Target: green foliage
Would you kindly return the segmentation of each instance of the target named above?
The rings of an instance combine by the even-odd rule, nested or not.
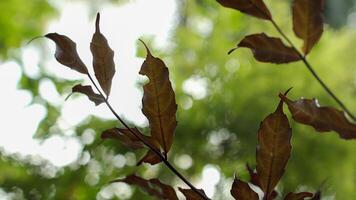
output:
[[[47,21],[49,17],[53,16],[54,10],[47,0],[34,0],[30,1],[24,0],[5,0],[0,2],[0,7],[1,11],[0,16],[0,25],[1,29],[0,34],[0,58],[4,58],[8,57],[9,50],[17,48],[24,44],[24,42],[27,42],[34,37],[42,34],[43,24]]]

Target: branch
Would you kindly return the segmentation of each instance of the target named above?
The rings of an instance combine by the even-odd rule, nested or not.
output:
[[[135,136],[138,139],[151,150],[155,153],[168,168],[186,184],[196,193],[203,199],[206,200],[210,200],[201,192],[180,173],[168,160],[166,156],[161,153],[158,149],[153,146],[134,131],[124,122],[112,107],[111,105],[105,97],[89,73],[87,75],[94,86],[101,96],[105,99],[104,101],[105,103],[113,114],[120,122],[123,126],[129,130],[131,134]]]
[[[284,33],[273,19],[270,20],[275,28],[279,33],[288,43],[298,54],[300,57],[302,61],[313,76],[319,83],[323,88],[337,103],[355,122],[356,120],[356,118],[351,112],[345,105],[334,93],[325,83],[319,76],[316,72],[312,66],[308,61],[305,56],[300,53],[299,51],[291,41]]]

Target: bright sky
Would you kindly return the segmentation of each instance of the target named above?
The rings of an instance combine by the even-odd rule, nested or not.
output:
[[[30,105],[32,97],[29,92],[17,90],[17,84],[20,78],[21,68],[14,62],[9,61],[0,66],[0,89],[2,96],[0,107],[0,120],[2,125],[0,135],[0,146],[6,154],[17,154],[21,156],[32,155],[38,155],[58,167],[67,165],[78,159],[83,146],[81,139],[74,136],[73,128],[90,114],[110,119],[114,117],[103,104],[96,108],[86,97],[72,98],[64,103],[64,97],[59,96],[50,80],[41,81],[40,90],[40,95],[54,105],[64,105],[58,125],[65,133],[66,137],[52,136],[44,141],[37,141],[32,138],[38,124],[45,116],[46,112],[45,108],[38,104]],[[163,47],[169,39],[169,32],[175,23],[176,4],[174,0],[137,0],[121,6],[110,4],[101,7],[101,30],[108,40],[111,47],[115,52],[116,74],[114,78],[110,100],[119,114],[139,125],[143,125],[147,123],[140,110],[141,102],[141,91],[135,86],[139,78],[138,71],[144,59],[135,57],[137,40],[144,35],[153,36],[156,46]],[[67,35],[76,42],[79,54],[87,66],[91,66],[92,56],[89,49],[90,40],[94,31],[94,18],[90,18],[89,9],[86,4],[79,1],[60,1],[59,8],[60,17],[50,22],[46,32],[56,32]],[[37,50],[29,45],[23,49],[22,59],[25,64],[25,73],[32,77],[38,76],[38,64],[41,58]],[[49,72],[70,80],[76,80],[84,78],[79,73],[62,66],[53,57],[44,63]],[[220,178],[219,170],[209,165],[203,173],[201,187],[206,188],[206,192],[210,197],[214,192],[214,186]],[[52,56],[56,46],[49,40],[48,44]]]

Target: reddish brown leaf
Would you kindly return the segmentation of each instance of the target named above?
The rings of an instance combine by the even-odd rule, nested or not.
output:
[[[96,30],[94,34],[93,35],[90,47],[93,57],[93,66],[95,74],[96,77],[101,87],[107,96],[109,96],[110,95],[112,80],[115,73],[115,68],[114,59],[113,61],[114,54],[113,50],[109,47],[107,40],[103,34],[100,31],[99,22],[100,24],[100,15],[98,12],[96,19]]]
[[[142,178],[135,175],[130,175],[125,178],[112,181],[113,182],[124,182],[130,185],[135,185],[139,187],[146,192],[151,195],[163,200],[178,200],[178,198],[174,189],[169,185],[163,183],[159,180],[157,179],[153,179],[147,180]]]
[[[76,45],[70,38],[64,35],[61,35],[57,33],[50,33],[45,35],[45,37],[50,39],[56,43],[56,46],[55,57],[58,62],[68,67],[81,73],[85,74],[89,73],[85,65],[80,58],[77,52]]]
[[[356,125],[349,122],[345,116],[344,112],[343,112],[331,107],[320,107],[316,99],[302,99],[294,101],[290,100],[285,95],[279,94],[280,98],[287,104],[290,111],[294,120],[300,123],[312,126],[315,130],[319,132],[323,132],[334,131],[338,133],[341,138],[346,139],[356,139]]]
[[[240,180],[235,177],[232,187],[230,191],[231,195],[237,200],[258,200],[259,198],[257,193],[251,189],[248,183],[244,182]]]
[[[142,110],[143,114],[147,117],[151,131],[151,136],[158,141],[163,150],[166,155],[172,146],[174,133],[177,124],[176,117],[177,105],[175,99],[175,94],[172,88],[171,83],[169,79],[169,72],[163,61],[160,59],[152,56],[149,50],[145,44],[147,52],[147,56],[141,68],[139,73],[142,75],[146,75],[149,79],[149,83],[145,84],[143,88],[144,92],[142,102],[143,106]]]
[[[267,36],[264,32],[259,34],[255,34],[247,36],[236,46],[241,47],[245,47],[251,49],[254,56],[257,60],[263,62],[276,63],[278,64],[283,63],[287,63],[300,60],[301,58],[297,52],[292,48],[287,46],[278,38]]]
[[[323,12],[324,0],[294,0],[292,5],[293,17],[293,29],[295,33],[300,39],[304,40],[304,43],[302,49],[305,55],[309,53],[310,51],[320,38],[323,32]]]
[[[257,172],[254,171],[249,165],[250,164],[246,164],[246,167],[249,173],[250,177],[250,182],[255,185],[260,187],[259,179],[258,176]]]
[[[203,198],[194,191],[192,189],[188,189],[178,188],[180,192],[184,193],[183,194],[186,198],[186,200],[202,200],[209,199],[206,195],[204,191],[201,189],[199,189],[200,193],[204,195],[205,197],[205,199]]]
[[[135,136],[127,129],[116,128],[112,128],[105,131],[101,134],[101,138],[104,139],[114,139],[119,140],[122,144],[131,149],[136,150],[134,149],[139,149],[144,147],[144,144]],[[135,131],[137,135],[141,135],[141,137],[148,137],[142,135],[137,128],[132,128],[131,130]]]
[[[255,17],[263,19],[270,20],[272,19],[270,12],[264,3],[263,0],[218,0],[216,1],[222,5],[222,6],[235,9],[240,11],[241,12],[251,15]]]
[[[313,195],[313,194],[308,192],[304,192],[296,193],[291,192],[289,193],[288,193],[284,199],[285,200],[303,200],[308,197],[312,197]]]
[[[312,198],[309,200],[321,200],[321,192],[319,191],[317,192],[316,192]]]
[[[162,161],[160,157],[158,156],[157,155],[153,150],[150,150],[138,161],[137,166],[141,165],[143,163],[148,163],[152,165],[154,165],[160,163]]]
[[[72,88],[72,93],[78,92],[77,93],[85,94],[91,101],[95,103],[96,106],[100,105],[101,103],[105,102],[104,98],[100,95],[95,93],[92,88],[92,87],[88,85],[82,86],[80,83]]]
[[[257,173],[259,178],[260,186],[262,190],[265,194],[265,196],[270,197],[275,187],[284,173],[286,165],[290,156],[291,148],[291,144],[290,142],[292,133],[287,117],[283,112],[283,104],[281,100],[275,112],[266,117],[262,122],[258,134],[258,140],[259,144],[257,148],[256,156],[257,162]]]

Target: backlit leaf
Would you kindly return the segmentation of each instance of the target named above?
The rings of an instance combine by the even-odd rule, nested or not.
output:
[[[290,111],[294,120],[300,123],[312,126],[315,130],[319,132],[323,132],[334,131],[338,133],[341,138],[346,139],[356,139],[356,125],[349,122],[345,116],[345,113],[341,111],[331,107],[325,107],[327,106],[320,107],[316,99],[300,99],[295,101],[289,100],[285,95],[279,94],[280,98],[287,104]]]
[[[259,198],[257,193],[253,191],[247,183],[240,180],[235,177],[232,187],[230,191],[231,195],[237,200],[258,200]]]
[[[206,195],[204,191],[201,189],[197,189],[199,190],[201,194],[205,196],[205,199],[203,198],[194,191],[192,189],[188,189],[178,188],[180,192],[184,193],[183,194],[186,198],[186,200],[202,200],[209,199]]]
[[[148,163],[152,165],[154,165],[160,163],[162,161],[160,157],[158,156],[157,155],[153,150],[150,150],[138,161],[137,166],[142,164],[143,163]]]
[[[218,0],[216,1],[222,5],[222,6],[235,9],[247,14],[251,15],[255,17],[263,19],[270,20],[272,19],[270,12],[264,3],[263,0]]]
[[[312,197],[313,195],[313,194],[308,192],[304,192],[296,193],[291,192],[289,193],[288,193],[284,199],[285,200],[303,200],[308,197]]]
[[[270,37],[263,33],[255,34],[247,36],[236,46],[241,47],[245,47],[251,49],[254,56],[258,61],[272,63],[287,63],[300,60],[301,59],[298,53],[292,48],[287,46],[278,38]]]
[[[101,87],[107,96],[107,97],[110,95],[112,80],[115,73],[115,68],[114,59],[113,61],[114,54],[113,50],[109,47],[107,40],[103,34],[100,31],[99,22],[100,24],[100,15],[98,12],[96,19],[96,25],[95,23],[96,28],[95,32],[93,35],[90,47],[93,57],[93,66],[95,74],[96,77]]]
[[[119,140],[122,144],[131,149],[136,150],[134,149],[139,149],[144,147],[144,144],[135,136],[127,129],[117,128],[113,128],[111,129],[106,130],[101,134],[101,138],[104,139],[112,139]],[[137,128],[132,128],[130,129],[136,132],[136,134],[143,136],[140,133]]]
[[[96,106],[101,104],[101,103],[105,102],[105,99],[100,95],[94,92],[91,86],[87,85],[84,86],[80,84],[78,84],[72,88],[72,92],[75,93],[75,92],[85,94],[91,101],[95,103]]]
[[[257,172],[260,182],[260,186],[262,190],[265,194],[265,196],[269,197],[277,184],[284,173],[286,165],[290,156],[291,150],[291,144],[290,142],[292,133],[287,117],[283,112],[283,104],[281,100],[275,112],[266,117],[262,122],[258,134],[258,143],[256,155],[257,165]]]
[[[310,200],[321,200],[321,191],[317,191],[314,195]]]
[[[55,42],[56,46],[55,57],[58,62],[68,67],[81,73],[85,74],[89,73],[85,65],[80,58],[77,52],[76,45],[70,38],[64,35],[61,35],[57,33],[50,33],[45,35],[45,37],[50,39]]]
[[[304,40],[304,43],[302,49],[305,55],[309,53],[310,51],[320,38],[323,32],[323,12],[324,0],[294,0],[292,5],[293,17],[293,29],[295,33],[300,39]]]
[[[171,83],[169,79],[169,73],[168,69],[162,60],[158,58],[152,56],[149,50],[145,44],[147,52],[147,56],[139,72],[141,75],[145,75],[149,78],[149,82],[143,86],[144,92],[142,102],[143,106],[142,111],[147,118],[148,119],[152,137],[157,140],[166,155],[172,146],[174,133],[177,124],[176,117],[177,105],[175,99],[175,94],[172,88]]]
[[[250,167],[248,163],[246,166],[250,176],[250,178],[249,182],[250,182],[254,185],[259,186],[257,187],[261,187],[260,181],[258,176],[257,172]],[[275,199],[278,195],[277,191],[275,190],[273,190],[270,195],[269,198],[271,199]]]
[[[162,200],[178,200],[178,198],[174,189],[169,185],[163,183],[158,179],[153,179],[147,180],[142,178],[135,175],[130,175],[123,179],[118,179],[111,182],[122,182],[126,183],[130,185],[135,185],[139,187],[144,191],[151,195],[156,197]]]

